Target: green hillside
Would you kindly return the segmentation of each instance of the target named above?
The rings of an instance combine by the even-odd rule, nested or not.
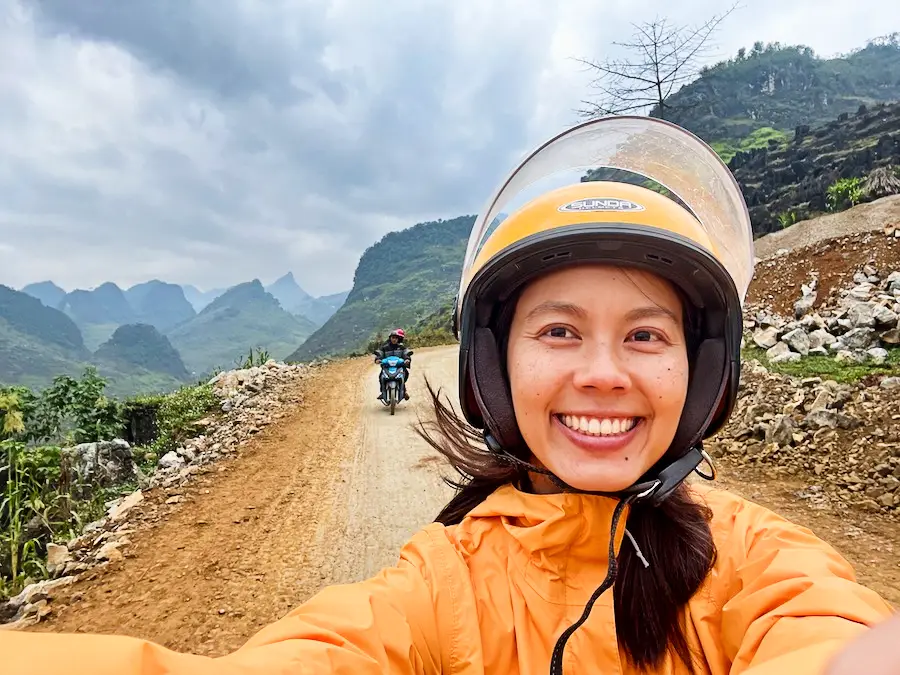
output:
[[[356,270],[353,287],[344,304],[331,318],[288,358],[297,361],[305,361],[320,356],[345,354],[364,349],[369,341],[396,326],[411,327],[452,299],[457,290],[467,239],[475,217],[463,216],[454,219],[420,223],[406,230],[390,233],[364,253]]]
[[[110,340],[101,345],[95,353],[95,358],[115,364],[122,370],[141,369],[157,373],[169,375],[178,380],[186,380],[189,375],[179,354],[171,344],[169,340],[154,327],[148,324],[129,324],[118,327]]]
[[[733,58],[702,70],[700,77],[672,95],[667,102],[674,109],[666,116],[672,121],[691,130],[709,142],[735,141],[739,144],[758,130],[769,129],[792,134],[797,126],[826,124],[844,113],[855,113],[860,106],[900,100],[900,46],[896,35],[873,42],[843,57],[828,59],[818,58],[810,47],[757,43],[749,50],[742,50]]]

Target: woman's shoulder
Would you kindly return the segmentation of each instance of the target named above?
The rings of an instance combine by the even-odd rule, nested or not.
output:
[[[781,516],[770,509],[719,486],[699,482],[690,484],[688,488],[698,501],[706,505],[712,513],[710,524],[714,534],[727,534],[732,537],[745,531],[758,532],[781,528],[796,529],[809,532],[807,528],[796,524]]]
[[[780,550],[786,554],[793,550],[816,550],[828,558],[845,563],[842,557],[832,546],[817,536],[813,531],[778,514],[768,508],[718,486],[696,483],[688,487],[700,502],[709,507],[711,514],[710,527],[721,559],[724,554],[735,562],[746,558],[770,555]]]

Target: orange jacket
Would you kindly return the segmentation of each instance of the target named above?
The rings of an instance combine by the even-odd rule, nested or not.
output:
[[[579,617],[588,598],[605,577],[613,499],[573,494],[531,495],[509,486],[499,489],[457,526],[428,525],[403,548],[398,564],[361,583],[327,588],[279,621],[263,629],[236,652],[217,659],[173,652],[153,643],[129,637],[0,632],[0,674],[64,673],[68,675],[254,675],[344,673],[351,674],[548,674],[551,651],[558,635]],[[855,583],[852,567],[831,548],[808,531],[725,491],[699,489],[714,512],[712,529],[719,555],[715,568],[686,609],[689,642],[706,659],[698,671],[721,675],[802,675],[822,672],[829,657],[847,641],[893,612],[877,594]],[[596,602],[590,618],[571,638],[566,649],[565,673],[634,673],[619,657],[610,590]],[[684,672],[668,664],[663,673]],[[625,534],[620,526],[617,545]]]

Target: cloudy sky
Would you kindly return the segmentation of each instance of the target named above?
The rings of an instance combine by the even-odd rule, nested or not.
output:
[[[124,287],[153,278],[210,288],[258,278],[267,284],[288,270],[314,295],[349,289],[358,256],[385,233],[426,220],[477,212],[494,187],[525,151],[578,119],[573,111],[586,94],[588,75],[571,57],[602,58],[613,41],[628,38],[631,23],[666,15],[681,23],[695,23],[722,9],[722,0],[532,0],[331,0],[0,0],[0,282],[15,287],[50,277],[66,289],[89,288],[111,279]],[[857,0],[851,5],[833,0],[744,0],[742,9],[727,20],[715,41],[721,58],[757,40],[807,44],[826,57],[864,45],[865,40],[900,28],[900,4],[876,0]]]

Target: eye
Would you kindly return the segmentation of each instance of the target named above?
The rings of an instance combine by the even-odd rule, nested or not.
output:
[[[569,329],[564,326],[554,326],[545,331],[544,335],[554,338],[568,338],[575,337],[574,333]]]
[[[640,329],[631,334],[632,339],[637,342],[651,342],[655,340],[665,340],[657,331],[646,329]]]

